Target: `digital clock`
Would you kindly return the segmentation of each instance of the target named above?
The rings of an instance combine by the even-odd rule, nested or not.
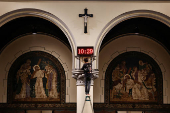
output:
[[[88,56],[93,55],[94,52],[93,47],[77,47],[77,55],[82,56],[87,56],[90,55]]]

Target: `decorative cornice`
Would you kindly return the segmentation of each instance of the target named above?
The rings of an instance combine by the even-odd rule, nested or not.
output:
[[[139,110],[142,111],[150,111],[154,110],[155,112],[155,110],[160,111],[169,111],[170,109],[170,104],[112,104],[98,103],[94,103],[93,106],[94,106],[94,110],[122,110],[120,111],[124,110],[129,111],[127,110],[135,111]],[[75,110],[76,108],[76,103],[72,103],[56,104],[13,104],[1,103],[0,106],[0,111],[3,110],[26,110],[30,109],[39,110],[48,110],[46,109],[55,110],[67,110],[65,109],[71,110]]]
[[[67,103],[61,104],[22,104],[24,103],[16,104],[9,104],[5,103],[7,104],[0,104],[0,110],[9,109],[9,110],[12,109],[21,109],[19,110],[24,109],[75,109],[76,108],[76,104],[75,103],[71,103],[65,104]]]
[[[108,109],[115,110],[127,110],[125,111],[129,110],[133,110],[131,111],[137,110],[141,110],[139,111],[144,110],[146,111],[149,110],[147,111],[152,110],[170,110],[170,104],[106,104],[102,103],[104,104],[100,103],[101,104],[97,103],[92,104],[94,105],[94,109],[105,109],[110,110]]]
[[[73,73],[72,78],[75,78],[77,80],[76,85],[80,86],[83,85],[84,85],[84,71],[82,70],[76,70],[76,69],[71,72]],[[94,85],[94,80],[99,77],[99,75],[98,77],[99,73],[98,69],[94,69],[93,71],[92,69],[92,73],[93,75],[91,81],[91,85]]]

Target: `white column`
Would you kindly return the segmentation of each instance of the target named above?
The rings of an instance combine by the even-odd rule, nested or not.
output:
[[[91,106],[90,101],[88,101],[85,102],[85,92],[85,86],[77,86],[77,113],[82,113],[83,105],[84,105],[84,101],[85,103],[85,104],[84,108],[83,113],[94,113],[92,111],[93,109],[91,109]],[[90,91],[89,94],[90,92],[90,97],[92,105],[92,108],[93,108],[93,86],[90,87]]]

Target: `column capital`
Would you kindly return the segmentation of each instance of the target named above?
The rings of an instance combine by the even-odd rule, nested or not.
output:
[[[77,80],[76,85],[80,86],[78,85],[84,85],[84,77],[85,73],[84,75],[84,70],[76,69],[72,71],[72,77],[76,79]],[[94,69],[93,68],[92,73],[91,85],[94,85],[94,80],[98,78],[99,76],[99,70],[98,69]]]

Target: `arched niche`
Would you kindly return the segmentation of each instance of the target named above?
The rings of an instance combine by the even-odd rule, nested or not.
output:
[[[113,104],[114,103],[119,104],[117,103],[126,104],[162,104],[163,102],[163,82],[162,73],[160,68],[156,61],[148,55],[141,52],[134,51],[130,51],[121,54],[114,58],[109,64],[105,73],[105,103]]]
[[[99,102],[104,103],[104,89],[105,73],[108,66],[111,61],[117,56],[123,53],[131,51],[136,51],[144,53],[148,55],[155,60],[158,64],[161,70],[163,78],[163,103],[170,103],[170,99],[168,99],[169,95],[166,91],[169,89],[168,87],[169,72],[168,67],[169,69],[169,50],[168,46],[169,38],[168,39],[169,35],[170,18],[167,16],[161,13],[153,11],[147,10],[134,10],[136,11],[132,11],[126,12],[118,16],[112,20],[104,27],[99,36],[96,42],[95,48],[96,62],[96,66],[99,66],[99,78],[100,79],[96,80],[96,84],[101,84],[98,86],[94,86],[94,89],[96,89],[96,97],[94,98],[94,102]],[[127,25],[127,23],[131,21],[133,24],[133,20],[146,20],[148,24],[152,24],[152,29],[159,28],[164,28],[162,29],[166,35],[166,38],[165,35],[162,37],[160,36],[164,34],[161,34],[158,29],[158,31],[154,31],[154,33],[149,27],[151,26],[147,25],[146,24],[145,31],[152,32],[152,34],[156,34],[155,36],[145,32],[137,31],[139,30],[134,24],[133,28],[133,32],[129,31],[132,27],[130,29]],[[140,23],[142,21],[135,21],[136,23]],[[153,26],[153,23],[157,23],[155,24]],[[116,29],[118,28],[123,28],[121,29]],[[149,28],[151,30],[146,30]],[[159,36],[159,38],[155,37]],[[111,34],[114,33],[114,35]],[[128,32],[123,32],[126,31]],[[162,40],[165,39],[164,41]]]
[[[48,53],[41,51],[32,51],[25,53],[18,57],[14,62],[10,68],[8,76],[8,80],[7,103],[55,103],[60,103],[64,104],[65,102],[66,88],[66,77],[64,69],[62,65],[58,59],[52,55]]]
[[[75,49],[76,45],[73,37],[70,31],[67,26],[64,22],[54,15],[44,11],[36,9],[18,9],[5,14],[1,16],[0,23],[0,30],[5,27],[12,23],[17,21],[26,19],[30,20],[31,18],[34,20],[38,19],[44,21],[48,24],[52,24],[53,27],[59,29],[57,30],[59,34],[60,35],[54,35],[49,33],[36,31],[38,32],[34,36],[30,30],[26,29],[26,30],[30,31],[25,33],[25,32],[18,34],[20,30],[13,32],[15,35],[7,41],[1,50],[0,58],[1,62],[0,66],[2,71],[1,72],[1,84],[2,82],[1,89],[5,91],[1,93],[3,100],[2,98],[1,102],[6,104],[7,100],[7,83],[8,73],[11,66],[16,59],[20,56],[28,52],[33,51],[43,51],[48,53],[52,55],[58,59],[62,65],[64,69],[67,83],[66,84],[66,89],[71,88],[75,82],[70,76],[72,75],[71,71],[74,67],[74,63]],[[73,94],[76,90],[74,87],[75,91],[71,90],[66,90],[66,95],[65,102],[75,102],[76,100],[76,94],[74,97]],[[13,29],[16,30],[18,26],[17,25],[17,24],[12,27],[17,27]],[[65,39],[67,39],[68,43],[65,43]],[[69,92],[72,92],[71,97]],[[48,27],[44,28],[42,29],[48,29]],[[63,38],[59,36],[63,36],[65,38]],[[32,22],[35,23],[37,22]]]
[[[103,41],[106,37],[106,36],[114,27],[119,25],[121,23],[127,20],[133,19],[136,18],[146,18],[155,20],[162,23],[163,24],[169,27],[170,25],[170,17],[167,16],[161,13],[155,11],[147,10],[136,10],[132,11],[126,12],[116,17],[109,22],[108,23],[103,29],[99,35],[96,41],[95,48],[94,46],[95,52],[94,54],[97,56],[99,55]],[[96,64],[96,66],[99,66],[98,64],[99,58],[100,57],[97,57]],[[97,68],[99,67],[95,67]]]
[[[38,17],[42,19],[44,19],[48,21],[53,23],[55,25],[60,28],[65,35],[67,37],[71,47],[72,55],[72,59],[73,61],[74,62],[74,57],[76,54],[76,44],[74,40],[74,38],[72,34],[66,24],[60,19],[56,16],[48,12],[42,10],[36,9],[27,8],[23,9],[20,9],[9,12],[1,16],[0,21],[0,27],[1,27],[7,23],[15,19],[23,17]],[[73,66],[72,65],[73,69],[75,64],[73,62]]]
[[[45,52],[53,56],[58,59],[62,66],[64,70],[65,80],[66,84],[63,90],[66,89],[72,88],[75,90],[66,90],[66,93],[64,93],[65,99],[64,101],[67,103],[68,102],[75,102],[76,96],[77,95],[73,95],[76,90],[75,85],[75,80],[71,77],[72,73],[71,71],[72,69],[72,63],[71,52],[68,48],[67,46],[66,46],[60,41],[53,37],[47,35],[41,34],[38,34],[34,35],[27,35],[17,39],[17,40],[14,41],[5,48],[1,54],[0,59],[1,61],[2,73],[6,73],[3,77],[6,79],[1,79],[5,85],[2,85],[1,88],[2,89],[5,91],[5,94],[3,94],[4,100],[3,102],[5,103],[7,102],[6,98],[7,100],[7,87],[8,75],[9,71],[12,66],[12,65],[16,59],[26,53],[36,51],[40,51]],[[71,57],[68,57],[69,56]]]
[[[96,80],[96,84],[101,84],[99,85],[94,85],[94,95],[96,95],[94,98],[94,102],[98,102],[105,103],[105,92],[104,94],[105,88],[105,78],[106,72],[111,61],[117,57],[118,56],[124,53],[133,51],[138,52],[140,52],[149,56],[157,63],[160,69],[162,74],[161,74],[163,81],[163,103],[169,103],[169,101],[167,97],[169,97],[169,95],[166,91],[170,90],[169,89],[168,83],[169,77],[170,76],[168,76],[170,72],[168,69],[170,67],[169,62],[170,64],[169,58],[170,58],[169,54],[165,48],[161,45],[152,39],[142,35],[136,34],[126,34],[128,35],[121,36],[117,38],[116,38],[109,43],[100,51],[99,58],[103,60],[100,60],[99,63],[99,71],[100,71],[99,75],[99,79]],[[96,100],[99,99],[100,101]]]

